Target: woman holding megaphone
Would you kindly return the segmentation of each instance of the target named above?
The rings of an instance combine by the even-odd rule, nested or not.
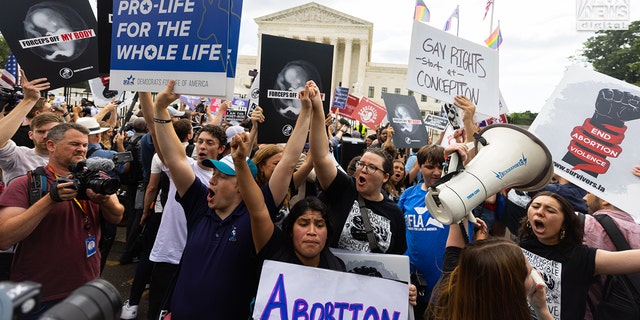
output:
[[[584,319],[587,294],[593,277],[600,274],[627,274],[640,272],[640,249],[612,252],[589,247],[583,245],[584,229],[570,202],[563,197],[555,193],[545,191],[535,195],[527,206],[527,217],[523,220],[519,233],[520,245],[530,263],[537,269],[543,271],[543,276],[548,287],[547,302],[556,319]]]
[[[518,245],[509,239],[495,237],[487,238],[488,233],[486,224],[480,219],[476,219],[475,228],[475,241],[469,244],[462,225],[451,225],[446,244],[443,268],[443,275],[432,293],[431,303],[425,315],[426,319],[446,319],[450,320],[465,319],[533,319],[527,301],[531,305],[538,319],[548,320],[553,319],[545,300],[545,285],[537,270],[533,269],[526,259]]]

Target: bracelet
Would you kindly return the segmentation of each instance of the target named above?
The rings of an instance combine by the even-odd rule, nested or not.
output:
[[[61,116],[65,117],[69,115],[69,113],[67,112],[65,113]]]
[[[153,121],[156,123],[162,123],[160,124],[170,123],[173,121],[170,119],[164,120],[166,119],[153,118]]]

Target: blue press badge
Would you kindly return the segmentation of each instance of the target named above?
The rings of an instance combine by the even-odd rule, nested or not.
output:
[[[88,258],[95,254],[97,249],[96,240],[95,236],[89,236],[86,240],[86,250],[87,258]]]

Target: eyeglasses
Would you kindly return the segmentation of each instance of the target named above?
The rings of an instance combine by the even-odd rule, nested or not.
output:
[[[374,174],[378,170],[384,173],[384,170],[377,167],[372,164],[367,164],[360,161],[356,161],[356,167],[361,169],[366,173],[370,174]]]

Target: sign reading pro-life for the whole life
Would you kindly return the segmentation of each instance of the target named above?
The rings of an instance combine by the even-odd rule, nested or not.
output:
[[[172,0],[114,0],[112,31],[111,66],[111,86],[116,89],[157,92],[162,90],[171,79],[176,80],[175,89],[176,93],[207,95],[224,95],[226,87],[227,67],[228,54],[230,50],[228,46],[230,14],[235,14],[230,9],[232,0],[220,1]]]

